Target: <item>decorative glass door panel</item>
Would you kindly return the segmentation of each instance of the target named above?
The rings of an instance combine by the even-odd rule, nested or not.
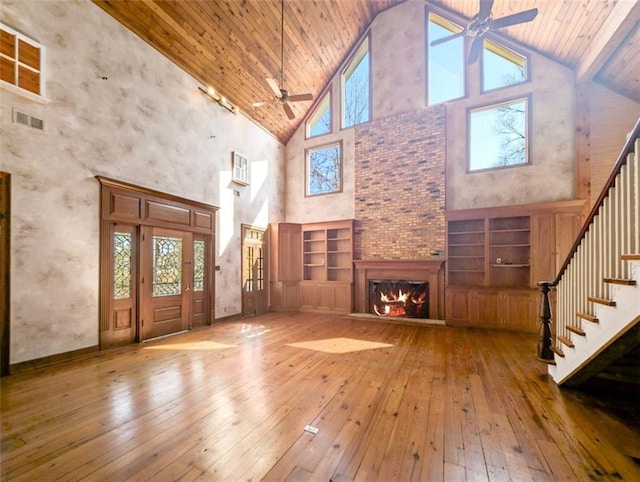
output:
[[[191,312],[191,326],[203,326],[209,324],[209,306],[207,294],[209,290],[208,264],[208,255],[209,241],[205,235],[199,234],[194,234],[193,247],[193,277],[191,295],[192,299]]]
[[[265,248],[264,230],[247,226],[243,226],[243,243],[242,250],[243,254],[242,265],[243,281],[242,290],[243,314],[247,316],[266,312],[267,305],[265,283]]]
[[[110,291],[111,301],[111,308],[108,317],[108,324],[105,331],[101,332],[101,347],[106,348],[112,346],[134,342],[137,334],[137,288],[136,283],[137,277],[136,273],[137,259],[137,230],[135,226],[120,224],[115,224],[112,229],[111,240],[112,253],[110,258],[112,262],[111,266],[112,274]]]
[[[145,227],[143,239],[143,256],[146,261],[143,270],[143,289],[145,313],[142,323],[143,339],[153,338],[189,329],[191,290],[193,271],[193,253],[192,234],[187,232],[156,228]]]

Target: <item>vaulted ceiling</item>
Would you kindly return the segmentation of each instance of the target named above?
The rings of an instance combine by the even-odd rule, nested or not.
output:
[[[95,3],[203,84],[216,88],[243,112],[283,142],[287,142],[313,103],[309,101],[290,104],[296,116],[293,120],[288,119],[281,106],[272,103],[257,108],[251,104],[274,97],[264,78],[271,77],[280,81],[281,55],[281,0],[217,0],[201,1],[169,0],[94,0]],[[505,36],[576,70],[577,80],[596,80],[640,103],[640,10],[640,0],[495,0],[492,13],[497,18],[531,8],[538,8],[539,14],[533,22],[500,30]],[[284,84],[291,93],[311,93],[317,98],[377,14],[404,1],[416,1],[437,6],[465,21],[477,14],[478,2],[470,0],[284,0]]]

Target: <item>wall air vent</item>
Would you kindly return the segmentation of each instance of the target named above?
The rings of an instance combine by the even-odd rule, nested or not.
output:
[[[14,123],[23,125],[37,130],[43,132],[45,131],[45,121],[32,115],[13,109],[13,121]]]

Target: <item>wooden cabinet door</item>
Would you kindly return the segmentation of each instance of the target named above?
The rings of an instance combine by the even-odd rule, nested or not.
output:
[[[476,324],[482,326],[494,327],[499,325],[498,318],[498,293],[494,290],[476,290],[469,293],[470,297],[469,304],[469,323]]]
[[[456,324],[461,323],[465,324],[469,322],[469,290],[467,289],[458,290],[450,288],[447,288],[445,295],[446,303],[446,320]]]
[[[532,221],[531,241],[532,247],[531,261],[532,266],[531,277],[531,286],[536,288],[539,281],[553,280],[556,275],[556,254],[555,237],[556,220],[554,214],[542,214],[533,216]]]
[[[499,296],[499,318],[501,326],[509,330],[535,332],[536,324],[535,293],[523,291],[519,292],[511,291],[513,292],[502,292]]]
[[[569,212],[567,213],[559,213],[555,215],[555,258],[554,275],[551,279],[555,278],[571,248],[581,228],[581,213]]]

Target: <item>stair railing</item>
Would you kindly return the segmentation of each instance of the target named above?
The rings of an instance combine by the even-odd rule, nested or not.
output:
[[[550,287],[555,286],[557,293],[557,307],[554,319],[555,339],[559,337],[570,338],[569,331],[580,330],[580,323],[577,313],[589,314],[588,297],[609,298],[609,285],[603,281],[609,278],[629,278],[627,263],[621,262],[621,255],[640,253],[640,117],[630,134],[602,191],[590,212],[555,280],[538,282],[543,298],[540,315],[541,321],[538,356],[542,361],[552,361],[556,341],[551,339],[551,313],[548,296]]]

